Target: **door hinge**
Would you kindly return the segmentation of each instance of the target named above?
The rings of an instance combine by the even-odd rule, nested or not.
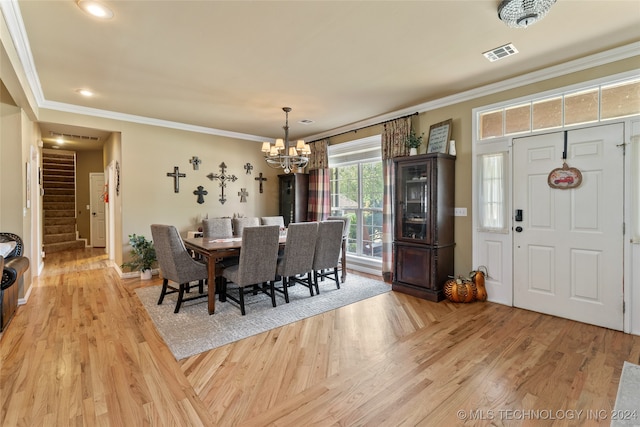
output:
[[[626,235],[626,224],[627,223],[623,222],[622,230],[623,234],[623,236]]]
[[[626,310],[626,305],[625,301],[623,301],[622,306],[622,313],[624,314]]]

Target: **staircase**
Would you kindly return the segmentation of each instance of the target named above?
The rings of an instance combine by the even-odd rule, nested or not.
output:
[[[75,152],[59,152],[44,149],[43,154],[42,176],[44,192],[43,203],[44,224],[43,247],[44,254],[71,249],[84,248],[85,244],[83,240],[76,240],[75,193]]]

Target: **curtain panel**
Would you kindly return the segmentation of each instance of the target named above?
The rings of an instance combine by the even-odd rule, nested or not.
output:
[[[308,208],[307,221],[321,221],[326,219],[330,214],[330,178],[327,149],[328,145],[328,139],[323,139],[310,144],[311,151],[309,163],[309,187]]]
[[[409,148],[405,143],[406,138],[409,136],[411,128],[411,117],[405,117],[388,122],[384,125],[384,129],[381,140],[382,149],[384,189],[383,200],[383,221],[382,244],[382,273],[384,281],[388,283],[393,280],[394,259],[393,254],[394,228],[395,182],[395,164],[393,160],[396,157],[405,156],[409,154]]]

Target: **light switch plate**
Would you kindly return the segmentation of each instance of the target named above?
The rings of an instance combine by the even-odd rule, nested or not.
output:
[[[458,207],[454,208],[454,216],[467,216],[467,208],[465,207]]]

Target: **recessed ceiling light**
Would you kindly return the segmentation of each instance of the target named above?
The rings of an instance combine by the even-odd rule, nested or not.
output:
[[[76,92],[83,96],[88,97],[90,97],[94,95],[95,94],[91,91],[87,89],[78,89]]]
[[[95,17],[102,19],[111,19],[114,15],[110,9],[99,2],[94,0],[78,0],[77,4],[83,11]]]

